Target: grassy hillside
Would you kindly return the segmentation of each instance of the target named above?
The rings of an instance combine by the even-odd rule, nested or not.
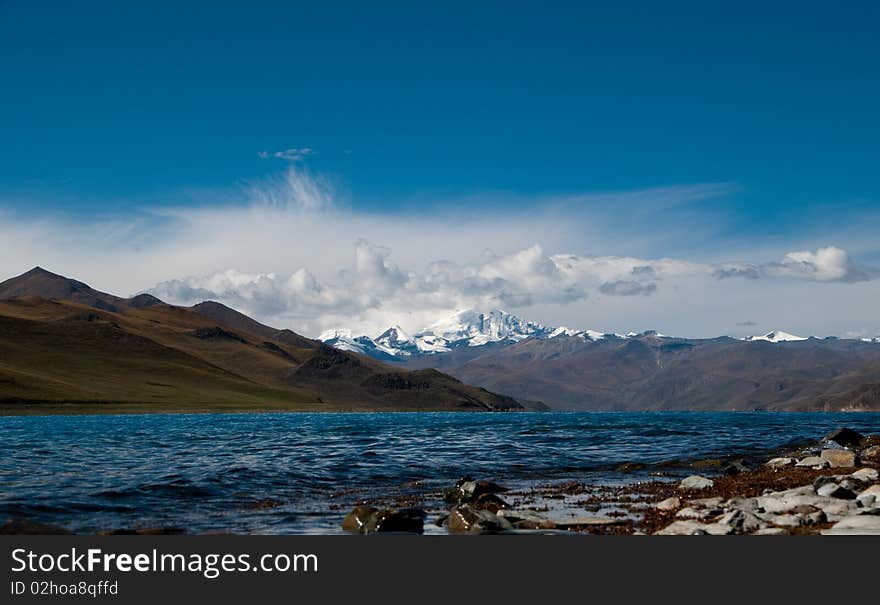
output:
[[[0,295],[16,295],[0,302],[0,413],[23,413],[69,411],[390,410],[499,410],[522,409],[516,400],[470,386],[434,370],[406,371],[349,353],[341,352],[286,330],[275,330],[214,302],[189,308],[167,305],[151,297],[124,299],[94,291],[86,285],[40,271],[0,284]],[[68,295],[77,300],[42,297],[42,293]]]

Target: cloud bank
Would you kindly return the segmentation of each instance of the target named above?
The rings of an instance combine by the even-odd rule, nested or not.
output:
[[[96,288],[124,295],[148,291],[171,303],[186,304],[215,299],[277,327],[288,327],[311,336],[338,326],[373,335],[396,323],[415,331],[456,310],[502,308],[546,324],[622,332],[652,329],[688,336],[708,336],[748,330],[741,318],[795,332],[834,334],[852,330],[875,331],[880,327],[872,301],[880,294],[877,268],[856,261],[845,248],[825,242],[779,242],[786,248],[737,248],[718,244],[716,206],[706,203],[728,194],[734,188],[723,184],[692,185],[612,193],[542,196],[532,199],[488,197],[440,206],[390,212],[359,210],[336,191],[333,183],[295,162],[284,172],[241,187],[239,203],[206,202],[197,206],[144,208],[138,214],[81,221],[71,217],[29,215],[0,210],[0,275],[10,277],[37,265],[87,282]]]

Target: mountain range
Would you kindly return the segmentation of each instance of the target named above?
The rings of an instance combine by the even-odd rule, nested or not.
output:
[[[392,367],[363,355],[337,349],[287,330],[272,328],[221,304],[207,301],[191,307],[172,306],[146,293],[127,299],[95,290],[87,284],[37,268],[0,284],[0,406],[8,413],[48,409],[52,406],[78,411],[86,405],[113,411],[122,405],[150,411],[264,410],[268,409],[327,410],[521,410],[524,406],[515,399],[470,386],[437,370]]]
[[[779,330],[740,339],[727,336],[703,339],[669,337],[653,331],[624,334],[546,327],[497,310],[487,313],[464,311],[411,335],[394,326],[378,337],[356,336],[345,330],[327,331],[320,337],[332,346],[393,362],[410,369],[436,368],[464,381],[526,400],[538,400],[555,409],[606,410],[652,409],[757,410],[880,410],[880,339],[849,339],[802,337]]]

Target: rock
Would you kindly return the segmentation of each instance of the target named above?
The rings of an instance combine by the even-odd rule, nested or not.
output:
[[[728,462],[722,465],[722,472],[727,475],[734,475],[747,472],[751,469],[744,463],[746,462],[741,459],[737,459]]]
[[[856,495],[852,491],[834,483],[826,483],[817,490],[818,495],[827,497],[851,500],[851,499],[855,499]]]
[[[683,489],[689,489],[700,490],[712,487],[714,485],[714,481],[705,477],[698,475],[692,475],[682,480],[679,486]]]
[[[364,533],[364,528],[369,518],[379,510],[375,507],[363,505],[358,505],[342,520],[342,530],[355,533]]]
[[[504,509],[509,507],[508,503],[496,495],[491,493],[484,493],[475,499],[472,505],[475,508],[483,510],[487,510],[493,513],[497,513],[500,509]]]
[[[710,511],[702,510],[692,507],[684,507],[676,513],[676,518],[702,520],[712,515]]]
[[[798,467],[806,467],[815,469],[819,469],[828,468],[830,465],[829,461],[817,456],[810,456],[802,459],[797,462],[795,466]]]
[[[662,511],[671,511],[676,510],[681,507],[681,502],[680,498],[673,496],[662,501],[656,504],[655,508]]]
[[[728,499],[724,504],[724,508],[731,510],[741,510],[747,512],[754,512],[757,508],[757,501],[753,498],[735,498]]]
[[[848,516],[839,521],[829,529],[822,532],[823,535],[880,535],[880,515],[855,515]]]
[[[876,446],[880,446],[880,434],[872,434],[863,438],[860,444],[862,448],[868,448]]]
[[[857,459],[855,453],[849,450],[833,449],[823,449],[820,455],[822,459],[826,460],[832,468],[847,468],[856,466]]]
[[[70,535],[70,532],[59,526],[35,522],[24,519],[13,518],[8,520],[2,525],[0,525],[0,535]]]
[[[855,500],[849,500],[829,498],[827,499],[822,499],[816,504],[826,515],[828,521],[835,522],[859,512],[859,503]]]
[[[675,521],[665,528],[655,533],[655,535],[727,535],[734,532],[730,526],[718,523],[710,524],[704,524],[697,521]]]
[[[450,504],[456,504],[470,502],[475,500],[484,494],[494,494],[509,491],[508,488],[499,485],[491,481],[483,480],[474,480],[469,477],[464,477],[457,482],[454,488],[447,490],[444,495],[444,500]]]
[[[557,527],[555,522],[531,511],[523,510],[502,509],[497,512],[498,516],[508,520],[516,529],[535,530],[551,530]]]
[[[873,494],[860,494],[857,496],[857,500],[863,508],[867,509],[871,509],[875,507],[875,503],[879,502],[878,501],[878,497]]]
[[[790,466],[794,465],[796,461],[794,458],[784,457],[779,457],[769,460],[765,465],[772,468],[781,468]]]
[[[880,463],[880,445],[875,445],[868,447],[861,452],[861,456],[862,460],[869,462]]]
[[[792,527],[790,528],[798,527],[803,524],[803,519],[800,515],[794,514],[781,514],[777,515],[763,516],[761,518],[777,526],[784,527]]]
[[[453,533],[468,533],[472,534],[491,533],[497,533],[513,529],[511,522],[505,518],[488,511],[476,509],[467,504],[463,504],[453,507],[450,511],[446,524],[449,531]]]
[[[576,530],[591,527],[605,527],[609,526],[622,525],[628,522],[625,518],[593,517],[575,517],[556,520],[556,526],[561,529]]]
[[[425,520],[427,514],[424,510],[413,508],[397,509],[384,509],[380,510],[374,507],[363,505],[355,507],[343,520],[342,527],[345,531],[356,533],[423,533]]]
[[[867,488],[860,493],[859,496],[872,495],[880,499],[880,483]]]
[[[832,476],[821,476],[816,478],[813,482],[812,486],[814,490],[818,492],[821,487],[827,484],[833,484],[837,482],[836,477]]]
[[[871,468],[863,468],[851,474],[850,476],[858,481],[865,482],[877,481],[880,477],[880,473],[877,469]]]
[[[766,527],[768,525],[751,512],[740,510],[734,510],[723,515],[718,521],[718,523],[730,526],[734,531],[735,534],[752,533]]]
[[[789,535],[788,531],[782,528],[772,527],[766,527],[768,528],[761,529],[753,533],[752,535],[765,536],[785,535]]]
[[[823,439],[824,442],[832,441],[843,447],[859,446],[864,436],[856,431],[848,428],[840,428],[828,433]]]
[[[405,508],[400,510],[390,509],[379,510],[368,518],[363,533],[424,533],[424,524],[427,514],[424,510],[416,508]]]

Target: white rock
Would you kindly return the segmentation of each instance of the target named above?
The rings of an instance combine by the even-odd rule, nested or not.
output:
[[[809,456],[798,461],[795,466],[798,467],[806,467],[818,470],[821,469],[827,468],[831,465],[828,461],[818,456]]]
[[[677,497],[673,496],[662,501],[656,504],[655,506],[658,510],[665,511],[670,511],[678,509],[681,505],[681,500]]]
[[[700,510],[696,508],[692,507],[685,507],[678,511],[676,515],[677,518],[686,519],[692,519],[701,520],[711,516],[709,511],[705,510]]]
[[[713,486],[715,481],[698,475],[692,475],[682,480],[679,486],[683,489],[705,489]]]
[[[790,466],[795,464],[795,459],[787,457],[779,457],[769,460],[765,465],[774,468],[778,468]]]
[[[784,527],[797,527],[803,524],[803,519],[801,516],[793,514],[782,514],[776,515],[764,516],[763,518],[774,525]]]
[[[790,533],[783,528],[769,527],[767,528],[761,529],[753,533],[753,535],[787,535]]]
[[[658,531],[655,535],[728,535],[734,532],[732,527],[720,523],[704,524],[697,521],[688,520],[684,521],[676,521],[671,524],[662,530]]]
[[[767,527],[767,524],[755,515],[750,512],[741,510],[734,510],[723,515],[718,521],[719,524],[727,525],[734,529],[735,533],[751,533]]]
[[[857,496],[857,500],[861,505],[864,509],[870,509],[874,508],[877,501],[877,497],[873,494],[861,494]]]
[[[823,535],[880,535],[880,515],[855,515],[845,517],[829,529],[822,532]]]
[[[871,468],[863,468],[851,474],[850,477],[851,477],[859,481],[865,482],[876,481],[880,477],[880,473],[877,469]]]
[[[834,493],[840,489],[840,486],[833,482],[829,482],[822,485],[818,488],[817,493],[818,495],[826,497],[831,497]]]
[[[876,484],[871,486],[860,492],[859,496],[872,495],[880,499],[880,484]]]

